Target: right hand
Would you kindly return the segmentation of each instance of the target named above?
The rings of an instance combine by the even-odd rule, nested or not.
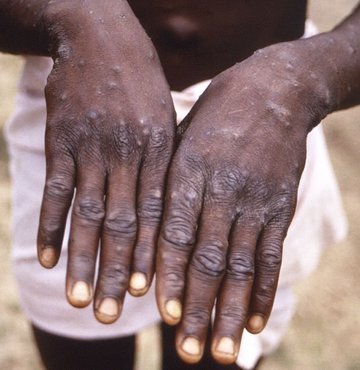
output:
[[[84,307],[92,301],[94,295],[94,309],[97,319],[104,323],[111,323],[119,317],[124,297],[130,281],[129,291],[134,295],[144,295],[151,283],[154,271],[154,252],[162,209],[165,177],[173,149],[175,122],[175,115],[168,86],[154,47],[125,1],[108,1],[104,4],[91,0],[78,2],[61,2],[50,5],[46,14],[53,43],[51,51],[54,61],[54,67],[48,79],[46,90],[47,114],[46,137],[46,182],[43,198],[38,236],[38,253],[41,264],[49,269],[55,266],[60,255],[67,215],[73,200],[66,285],[67,298],[71,304],[77,307]],[[99,272],[95,290],[93,286],[99,242],[101,240]]]
[[[296,206],[298,185],[305,162],[307,132],[325,116],[328,105],[326,80],[314,81],[307,71],[316,71],[314,59],[314,45],[303,40],[271,46],[256,53],[244,61],[216,76],[179,127],[180,142],[172,161],[168,179],[163,221],[159,239],[157,263],[157,300],[162,319],[171,326],[177,324],[176,346],[179,356],[186,362],[195,363],[201,360],[214,307],[211,353],[219,363],[228,364],[235,361],[239,352],[241,337],[244,327],[254,334],[263,330],[270,315],[275,296],[282,257],[282,246]]]

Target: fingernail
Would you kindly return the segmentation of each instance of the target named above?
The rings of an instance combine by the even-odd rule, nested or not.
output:
[[[115,299],[111,298],[105,298],[101,303],[98,309],[97,310],[97,316],[100,321],[104,323],[110,323],[114,322],[117,318],[119,313],[119,305],[117,301]]]
[[[265,321],[263,317],[259,315],[252,315],[248,321],[248,325],[247,326],[250,331],[254,333],[260,333],[263,329],[265,325]]]
[[[175,319],[180,319],[182,314],[182,309],[181,304],[178,300],[174,299],[167,301],[165,305],[165,309],[168,315]]]
[[[200,344],[199,340],[193,337],[187,337],[183,342],[182,346],[182,350],[188,354],[191,355],[196,356],[200,355]]]
[[[225,337],[221,338],[216,348],[216,351],[224,354],[234,356],[235,354],[235,344],[232,338],[228,337]]]
[[[130,279],[130,283],[129,284],[131,289],[139,291],[144,290],[147,286],[147,279],[145,274],[138,272],[134,272],[136,273],[133,273]]]
[[[86,305],[90,302],[91,298],[91,290],[89,286],[86,282],[80,281],[79,281],[75,283],[71,292],[71,300],[72,304],[76,305],[81,307]]]
[[[57,258],[56,250],[52,247],[44,247],[44,249],[42,249],[40,258],[41,260],[42,265],[47,268],[51,268],[56,264]]]

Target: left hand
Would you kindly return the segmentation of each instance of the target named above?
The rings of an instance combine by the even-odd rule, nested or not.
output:
[[[174,325],[180,321],[176,343],[178,354],[187,362],[194,363],[199,361],[203,352],[212,310],[216,304],[216,312],[212,340],[212,353],[217,362],[226,363],[234,362],[239,351],[241,335],[245,326],[252,333],[260,332],[268,320],[274,299],[280,268],[283,242],[295,210],[298,185],[305,162],[307,132],[320,121],[326,107],[323,85],[317,80],[318,91],[309,75],[308,66],[300,62],[307,57],[308,49],[303,47],[304,42],[300,41],[300,47],[294,48],[297,42],[273,46],[259,52],[216,77],[179,128],[182,138],[172,162],[168,182],[163,223],[160,235],[157,265],[157,299],[160,312],[165,322]]]

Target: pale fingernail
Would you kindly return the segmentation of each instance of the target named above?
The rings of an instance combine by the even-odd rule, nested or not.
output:
[[[134,272],[136,273],[133,273],[130,280],[129,285],[131,289],[141,291],[139,290],[144,290],[147,286],[147,279],[145,274],[138,272]]]
[[[165,305],[165,308],[168,315],[175,319],[180,319],[182,314],[182,309],[181,304],[178,300],[174,299],[167,301]]]
[[[188,354],[191,355],[196,356],[200,355],[200,344],[199,340],[193,337],[187,337],[183,342],[182,346],[182,350]]]
[[[254,333],[258,333],[262,331],[265,325],[265,321],[263,317],[259,315],[252,315],[248,321],[248,325],[247,326],[250,331]]]
[[[52,268],[55,264],[57,260],[57,256],[56,251],[53,247],[44,247],[44,248],[41,252],[40,258],[41,260],[42,265],[47,268]]]
[[[227,355],[235,355],[235,344],[232,338],[228,337],[224,337],[222,338],[221,338],[216,348],[216,351]]]
[[[114,322],[117,318],[119,313],[119,305],[117,301],[115,299],[111,298],[105,298],[101,303],[98,309],[97,310],[97,317],[101,322],[106,323],[110,323]]]
[[[71,292],[71,303],[81,307],[82,306],[86,305],[90,302],[91,298],[91,291],[89,286],[86,282],[80,281],[79,281],[75,283]]]

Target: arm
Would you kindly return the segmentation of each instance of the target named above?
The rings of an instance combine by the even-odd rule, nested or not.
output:
[[[323,78],[329,89],[329,100],[328,113],[341,109],[344,109],[356,105],[360,103],[360,40],[359,36],[360,32],[360,5],[358,5],[350,16],[330,32],[318,35],[307,41],[313,40],[318,54],[322,56],[323,62],[321,64],[324,68],[323,72],[324,74]]]
[[[45,22],[44,12],[46,11],[49,1],[47,0],[39,0],[27,1],[26,4],[22,1],[16,0],[2,0],[0,3],[0,51],[16,54],[31,54],[36,55],[49,56],[49,33],[45,26]]]
[[[130,281],[130,292],[135,295],[143,295],[150,286],[154,269],[154,246],[161,215],[165,176],[172,152],[175,123],[175,117],[169,89],[153,45],[126,2],[122,0],[111,0],[100,2],[96,0],[55,1],[0,1],[0,26],[4,31],[0,37],[0,49],[8,52],[48,55],[54,59],[54,67],[48,78],[46,89],[47,116],[45,146],[46,162],[46,181],[43,198],[38,236],[38,253],[41,264],[48,268],[54,267],[59,257],[67,215],[73,200],[69,246],[66,291],[69,302],[78,307],[86,306],[94,299],[95,316],[102,322],[111,323],[119,317],[124,297]],[[101,245],[99,274],[95,289],[94,280],[99,241]]]
[[[255,53],[251,57],[216,76],[187,117],[180,125],[179,133],[182,137],[172,162],[168,183],[163,222],[159,240],[157,263],[157,299],[162,318],[169,324],[179,324],[176,343],[178,353],[187,362],[195,363],[201,358],[213,307],[217,304],[211,347],[214,358],[221,363],[232,363],[238,356],[242,332],[245,327],[254,334],[263,330],[270,315],[279,276],[283,243],[296,207],[297,191],[306,156],[306,138],[309,131],[331,112],[360,102],[360,7],[334,31],[310,38],[270,46]]]

